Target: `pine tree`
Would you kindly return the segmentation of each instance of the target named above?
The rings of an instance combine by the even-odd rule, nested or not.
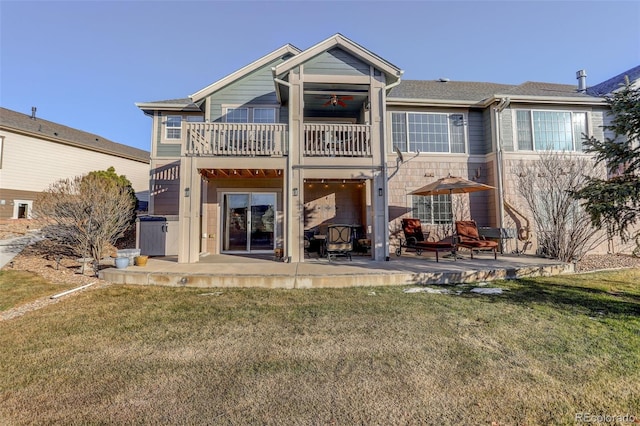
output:
[[[585,187],[571,194],[576,198],[584,201],[584,206],[590,216],[593,225],[600,229],[605,229],[612,235],[618,235],[624,242],[634,238],[637,245],[640,238],[640,230],[635,225],[640,217],[640,88],[632,88],[627,77],[625,88],[605,98],[611,109],[612,121],[610,125],[604,126],[605,130],[612,131],[615,136],[601,141],[593,137],[586,138],[584,143],[586,152],[594,154],[597,164],[607,164],[608,179],[588,178]]]

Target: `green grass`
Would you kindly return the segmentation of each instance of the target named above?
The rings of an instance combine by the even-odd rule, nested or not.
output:
[[[463,294],[402,293],[403,287],[308,290],[205,289],[114,286],[87,291],[25,316],[0,323],[0,417],[12,424],[42,423],[113,424],[479,424],[521,425],[574,424],[576,413],[640,416],[640,286],[640,270],[613,272],[491,283],[509,289],[501,295],[489,296],[470,294],[467,287],[448,287]]]
[[[72,287],[71,285],[53,284],[49,283],[39,276],[25,271],[0,271],[0,312],[5,311],[9,309],[38,299],[42,297],[54,295]]]

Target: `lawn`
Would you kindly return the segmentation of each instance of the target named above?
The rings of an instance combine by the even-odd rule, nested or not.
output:
[[[71,285],[57,284],[52,284],[37,275],[22,271],[4,271],[0,273],[0,312],[34,301],[42,297],[51,296],[71,288]]]
[[[0,322],[0,418],[11,424],[43,423],[110,424],[422,424],[525,425],[576,424],[576,415],[640,416],[640,270],[631,270],[491,283],[508,290],[500,295],[481,295],[469,292],[470,287],[445,286],[451,294],[405,293],[405,287],[298,290],[204,289],[116,286],[90,290],[16,319]],[[7,276],[0,272],[0,287]]]

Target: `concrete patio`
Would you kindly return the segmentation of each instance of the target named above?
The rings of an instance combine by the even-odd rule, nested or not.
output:
[[[294,288],[331,288],[365,286],[387,286],[467,283],[537,276],[546,276],[574,272],[574,265],[534,256],[503,254],[495,261],[492,255],[480,254],[471,259],[467,252],[462,252],[462,258],[457,259],[442,257],[437,264],[434,256],[428,252],[418,256],[413,253],[405,253],[400,257],[393,256],[386,262],[372,261],[368,256],[354,256],[352,262],[343,257],[330,262],[324,258],[311,258],[302,263],[290,263],[276,262],[269,256],[227,255],[204,255],[197,264],[178,264],[176,257],[162,257],[150,258],[145,266],[130,266],[124,269],[107,268],[100,271],[100,277],[112,283],[123,284],[198,287],[202,288],[229,287]]]

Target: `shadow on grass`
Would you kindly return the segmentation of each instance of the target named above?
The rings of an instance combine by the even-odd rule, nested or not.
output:
[[[523,305],[540,304],[547,305],[570,311],[582,313],[590,316],[605,315],[640,317],[640,297],[625,292],[612,293],[600,289],[556,283],[543,283],[530,279],[519,279],[509,286],[509,291],[504,292],[497,300],[508,301]]]

